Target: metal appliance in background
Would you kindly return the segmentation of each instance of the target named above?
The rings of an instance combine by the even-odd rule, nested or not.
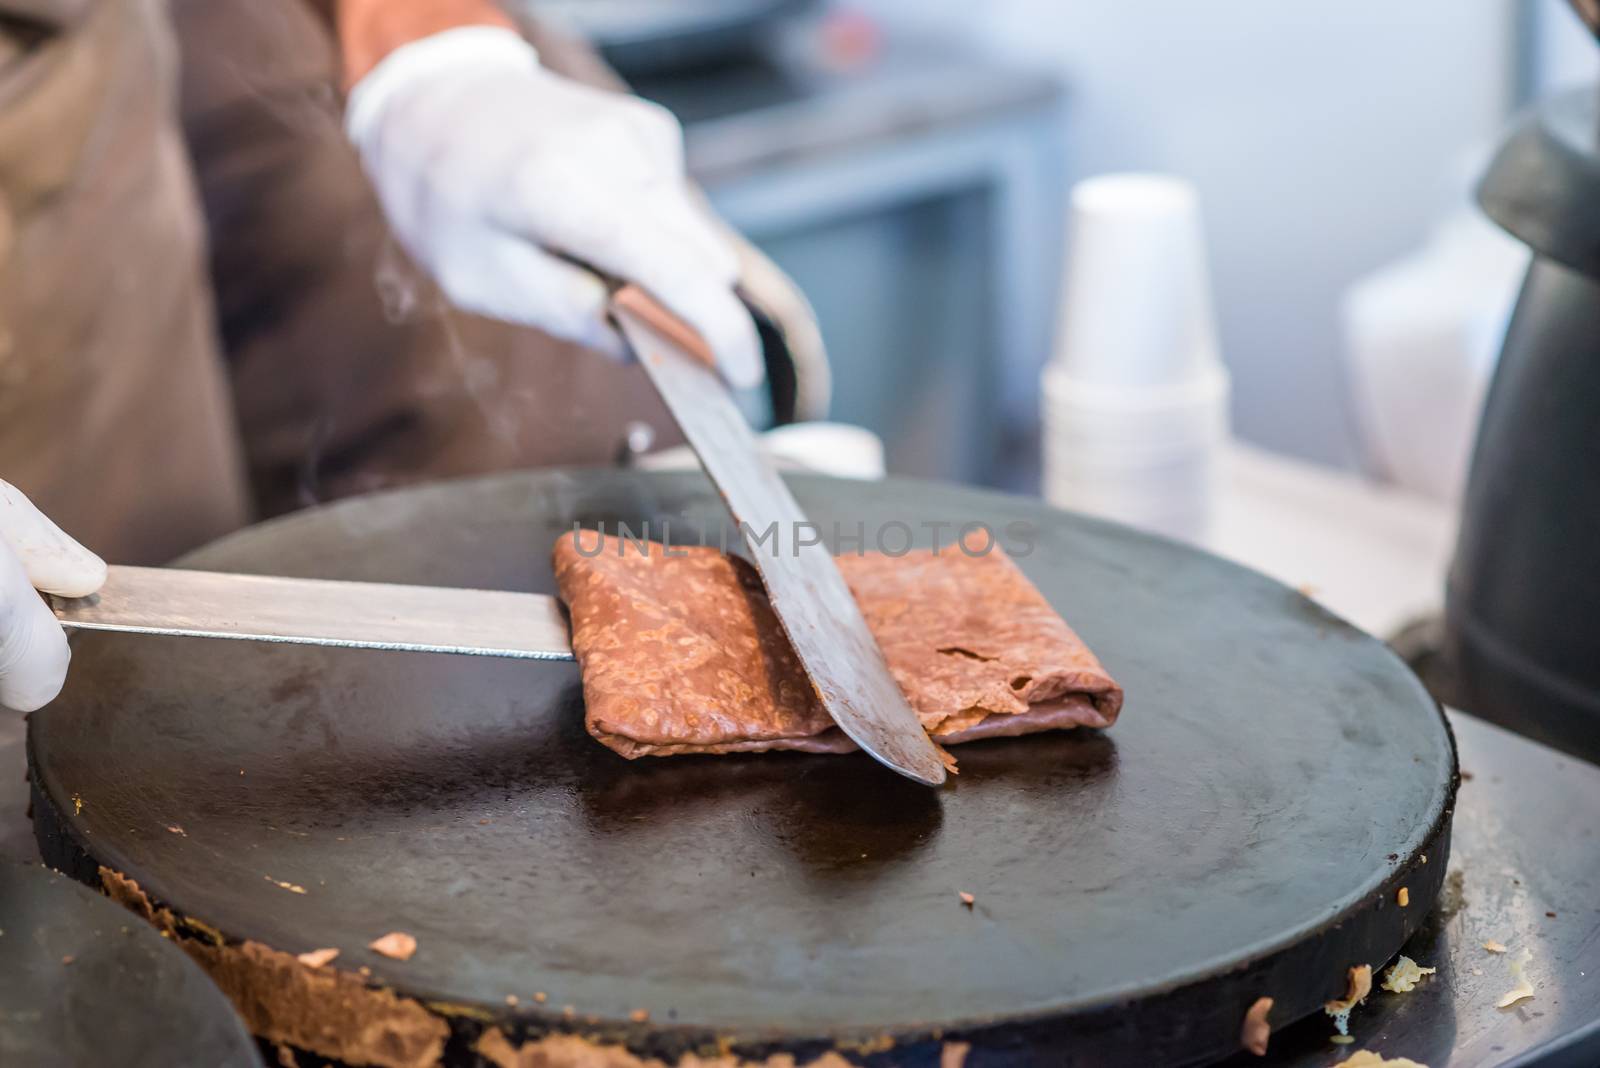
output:
[[[1558,96],[1519,123],[1497,153],[1481,183],[1478,197],[1487,214],[1534,251],[1482,417],[1463,508],[1462,523],[1447,591],[1441,696],[1456,706],[1587,759],[1600,761],[1600,416],[1600,90],[1591,87]],[[1574,7],[1600,35],[1600,4],[1575,0]]]
[[[813,305],[826,342],[833,385],[829,418],[869,428],[883,439],[890,472],[1034,490],[1038,486],[1038,375],[1051,349],[1064,218],[1062,87],[1054,78],[991,59],[958,42],[907,38],[858,16],[799,0],[525,0],[524,8],[541,19],[557,19],[593,42],[637,92],[670,108],[685,124],[688,167],[719,213],[790,276]]]

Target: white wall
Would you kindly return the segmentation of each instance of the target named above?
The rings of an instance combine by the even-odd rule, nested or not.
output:
[[[1530,65],[1525,89],[1535,97],[1545,96],[1570,87],[1593,82],[1600,73],[1600,52],[1592,35],[1563,0],[1528,0],[1532,15],[1525,56]]]
[[[1156,0],[835,0],[894,22],[929,24],[979,41],[1006,55],[1051,66],[1070,84],[1069,153],[1074,175],[1125,169],[1159,169],[1183,174],[1198,183],[1204,198],[1224,354],[1235,376],[1235,427],[1241,435],[1271,447],[1340,464],[1356,458],[1336,322],[1338,297],[1348,282],[1415,245],[1446,198],[1449,175],[1469,150],[1489,144],[1506,115],[1514,61],[1512,0],[1350,0],[1335,4],[1263,0],[1221,0],[1209,4]]]

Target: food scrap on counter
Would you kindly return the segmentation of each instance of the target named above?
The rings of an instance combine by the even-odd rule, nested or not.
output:
[[[321,948],[298,954],[297,960],[308,967],[317,968],[325,966],[339,955],[340,950],[336,948]]]
[[[1428,1068],[1428,1066],[1407,1057],[1387,1058],[1380,1054],[1369,1050],[1360,1050],[1339,1064],[1339,1068]]]
[[[1422,967],[1408,956],[1401,955],[1394,964],[1389,967],[1381,984],[1381,988],[1392,993],[1407,993],[1413,990],[1423,977],[1437,972],[1437,967]]]
[[[1497,1001],[1496,1007],[1502,1009],[1510,1007],[1523,1000],[1534,997],[1535,991],[1525,972],[1525,966],[1532,958],[1532,950],[1525,947],[1520,955],[1508,960],[1508,970],[1516,984]]]

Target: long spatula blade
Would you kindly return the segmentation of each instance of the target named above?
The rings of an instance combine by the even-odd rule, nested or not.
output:
[[[708,364],[684,351],[670,326],[658,330],[659,318],[646,303],[642,315],[624,288],[613,301],[614,318],[733,515],[768,592],[772,607],[827,712],[838,726],[868,754],[899,773],[926,785],[939,785],[946,777],[946,765],[892,676],[866,621],[825,545],[799,533],[813,529],[790,491],[759,451],[755,436],[726,386]],[[776,538],[766,533],[776,524]]]
[[[94,597],[77,599],[51,598],[57,616],[68,630],[93,630],[419,652],[433,652],[543,660],[572,660],[567,620],[553,597],[517,592],[291,578],[169,569],[111,566],[104,587]]]

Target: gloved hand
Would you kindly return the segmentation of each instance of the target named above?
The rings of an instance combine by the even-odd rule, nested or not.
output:
[[[509,29],[477,26],[447,30],[403,46],[383,59],[351,92],[345,122],[399,239],[455,303],[472,312],[524,324],[620,357],[627,349],[604,315],[608,292],[593,275],[549,254],[556,249],[642,286],[699,331],[715,352],[725,379],[739,388],[759,384],[764,371],[754,323],[733,292],[738,270],[735,255],[694,202],[685,181],[681,129],[668,111],[637,98],[588,87],[543,70],[532,47]]]
[[[63,629],[36,590],[72,597],[88,596],[100,588],[106,577],[106,564],[61,531],[12,485],[0,480],[0,706],[26,712],[46,704],[56,696],[64,683],[70,652]]]

